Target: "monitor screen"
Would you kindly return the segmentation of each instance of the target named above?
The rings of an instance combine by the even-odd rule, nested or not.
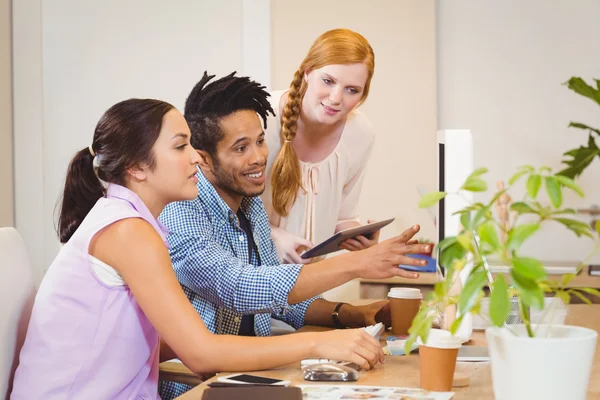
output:
[[[438,203],[438,216],[437,220],[438,238],[438,243],[448,236],[456,236],[460,231],[460,216],[452,214],[466,206],[474,199],[471,192],[461,191],[461,196],[456,195],[465,180],[473,171],[473,149],[472,136],[470,130],[458,129],[456,130],[442,130],[437,132],[438,152],[438,191],[451,193]],[[440,265],[438,261],[441,272],[448,266]],[[439,253],[436,257],[439,261]]]

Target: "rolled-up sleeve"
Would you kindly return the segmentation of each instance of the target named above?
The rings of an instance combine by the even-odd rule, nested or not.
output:
[[[322,296],[316,296],[297,304],[289,306],[289,312],[283,315],[277,315],[273,314],[273,317],[287,323],[296,329],[298,329],[305,325],[304,320],[306,312],[310,305],[316,300],[322,298]]]

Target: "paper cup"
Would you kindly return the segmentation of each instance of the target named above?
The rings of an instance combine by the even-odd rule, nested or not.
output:
[[[431,329],[426,343],[424,345],[419,339],[420,383],[420,387],[426,390],[447,392],[452,390],[453,377],[454,375],[458,350],[461,346],[461,341],[459,337],[451,335],[450,332],[437,329]]]
[[[412,288],[391,288],[388,294],[388,297],[390,301],[390,307],[392,330],[392,334],[400,336],[408,335],[408,330],[410,327],[414,318],[418,312],[422,301],[422,294],[420,289]]]

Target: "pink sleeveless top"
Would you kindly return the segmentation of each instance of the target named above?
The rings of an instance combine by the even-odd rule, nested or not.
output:
[[[140,198],[133,192],[122,186],[112,184],[108,186],[107,197],[98,201],[71,238],[62,248],[45,275],[37,294],[25,342],[20,354],[20,360],[15,376],[12,399],[159,399],[158,390],[159,336],[141,309],[127,286],[108,286],[101,282],[92,271],[88,251],[90,241],[98,231],[119,220],[127,218],[142,218],[151,224],[166,242],[166,230],[152,215]]]

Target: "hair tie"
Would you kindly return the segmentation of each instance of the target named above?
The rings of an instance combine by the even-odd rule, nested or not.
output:
[[[96,155],[92,147],[92,145],[89,145],[88,147],[89,151],[92,156],[93,157],[97,156]]]
[[[287,139],[286,140],[285,138],[284,143],[291,143],[291,140]]]

